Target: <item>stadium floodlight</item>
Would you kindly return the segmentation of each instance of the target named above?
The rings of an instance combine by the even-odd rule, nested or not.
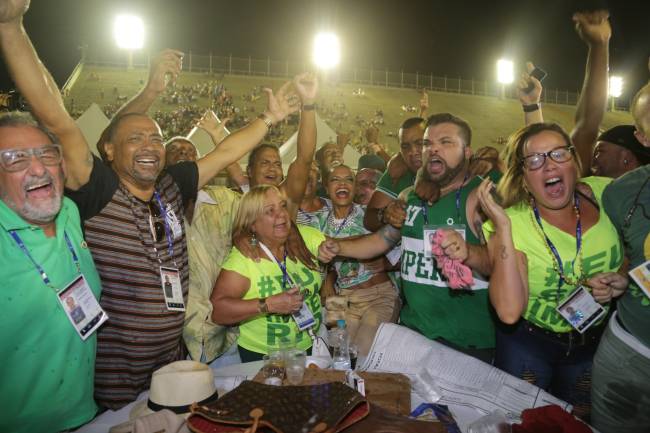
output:
[[[617,98],[621,96],[623,88],[623,78],[619,76],[611,76],[609,80],[609,95],[614,98]]]
[[[330,69],[338,65],[340,61],[340,45],[338,37],[332,33],[318,33],[314,39],[313,54],[313,61],[316,66],[322,69]]]
[[[501,59],[497,61],[497,78],[498,82],[504,85],[512,83],[514,80],[514,73],[513,62],[509,60]]]
[[[140,49],[143,47],[144,41],[144,25],[141,18],[131,15],[120,15],[116,17],[114,25],[114,36],[118,47],[129,50]]]

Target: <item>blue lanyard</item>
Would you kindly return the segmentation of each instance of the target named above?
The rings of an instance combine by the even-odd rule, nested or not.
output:
[[[539,211],[535,202],[533,205],[533,210],[535,218],[541,230],[547,245],[551,251],[558,265],[558,268],[560,275],[558,286],[558,299],[559,297],[559,289],[566,280],[563,267],[563,263],[556,247],[555,246],[545,233],[543,228]],[[574,269],[575,262],[579,255],[582,242],[582,231],[580,214],[578,211],[576,226],[576,254],[572,262],[572,269]],[[575,208],[579,210],[579,195],[574,191],[574,196]]]
[[[332,235],[332,237],[337,237],[340,233],[342,229],[345,225],[348,219],[353,212],[355,207],[351,207],[350,210],[343,220],[342,222],[336,229]],[[333,209],[330,209],[326,221],[329,222],[330,218],[333,214]],[[333,222],[334,218],[332,218]]]
[[[457,217],[458,218],[457,223],[461,223],[461,214],[460,210],[461,198],[461,192],[463,187],[469,176],[469,173],[466,173],[464,177],[463,181],[459,187],[456,191],[455,196],[455,202]],[[421,205],[423,218],[425,225],[429,225],[428,214],[428,205],[425,200],[421,200]]]
[[[39,263],[37,263],[31,254],[18,234],[15,230],[11,230],[9,233],[22,251],[29,259],[33,264],[39,273],[45,285],[52,288],[51,281],[45,271]],[[80,263],[78,257],[66,232],[64,230],[64,238],[66,242],[68,248],[71,253],[74,262],[76,266],[78,272],[81,273]]]
[[[258,243],[262,249],[268,257],[271,260],[276,263],[276,264],[280,269],[283,275],[282,284],[283,291],[286,287],[287,282],[293,286],[295,285],[292,280],[288,273],[286,263],[287,256],[286,245],[285,247],[283,260],[281,263],[266,245],[262,242]]]
[[[159,194],[157,190],[154,192],[154,196],[157,202],[160,209],[161,217],[163,218],[166,236],[168,244],[168,250],[170,258],[174,261],[174,256],[173,241],[172,237],[171,230],[168,224],[167,217],[163,203]]]

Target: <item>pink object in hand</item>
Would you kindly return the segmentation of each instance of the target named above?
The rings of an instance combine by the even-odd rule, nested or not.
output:
[[[447,278],[450,288],[455,289],[461,289],[469,287],[473,285],[474,281],[470,268],[462,263],[460,260],[452,259],[445,255],[441,247],[442,237],[442,232],[438,230],[434,236],[432,246],[432,253],[436,260],[438,266],[441,270],[442,274]]]

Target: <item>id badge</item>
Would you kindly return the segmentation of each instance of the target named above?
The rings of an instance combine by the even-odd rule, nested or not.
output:
[[[86,340],[98,328],[108,319],[108,315],[104,311],[96,299],[83,275],[79,275],[62,290],[56,294],[70,322],[82,340]]]
[[[643,291],[646,296],[650,298],[650,260],[638,266],[629,271],[630,276]]]
[[[596,302],[592,295],[582,285],[577,288],[560,303],[556,310],[574,329],[581,333],[585,332],[591,326],[600,318],[604,315],[606,311],[600,304]]]
[[[185,306],[182,292],[182,288],[179,269],[160,266],[161,283],[166,305],[168,311],[185,311]]]
[[[306,302],[303,301],[302,305],[299,311],[291,314],[299,330],[303,331],[315,325],[315,321],[314,317],[312,313],[307,306]]]
[[[457,231],[462,237],[464,241],[466,238],[466,226],[463,224],[458,224],[454,225],[423,225],[423,249],[425,258],[429,258],[433,257],[432,251],[434,243],[435,232],[439,229],[451,229]]]
[[[182,235],[182,228],[180,222],[170,204],[167,205],[166,213],[165,217],[170,228],[174,239],[179,239]]]

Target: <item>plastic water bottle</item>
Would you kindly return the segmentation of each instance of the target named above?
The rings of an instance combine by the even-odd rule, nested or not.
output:
[[[332,367],[336,370],[347,370],[351,369],[351,362],[349,352],[349,339],[345,321],[341,319],[337,321],[337,327],[336,332],[334,335],[335,343],[339,343],[333,345],[333,362]]]

